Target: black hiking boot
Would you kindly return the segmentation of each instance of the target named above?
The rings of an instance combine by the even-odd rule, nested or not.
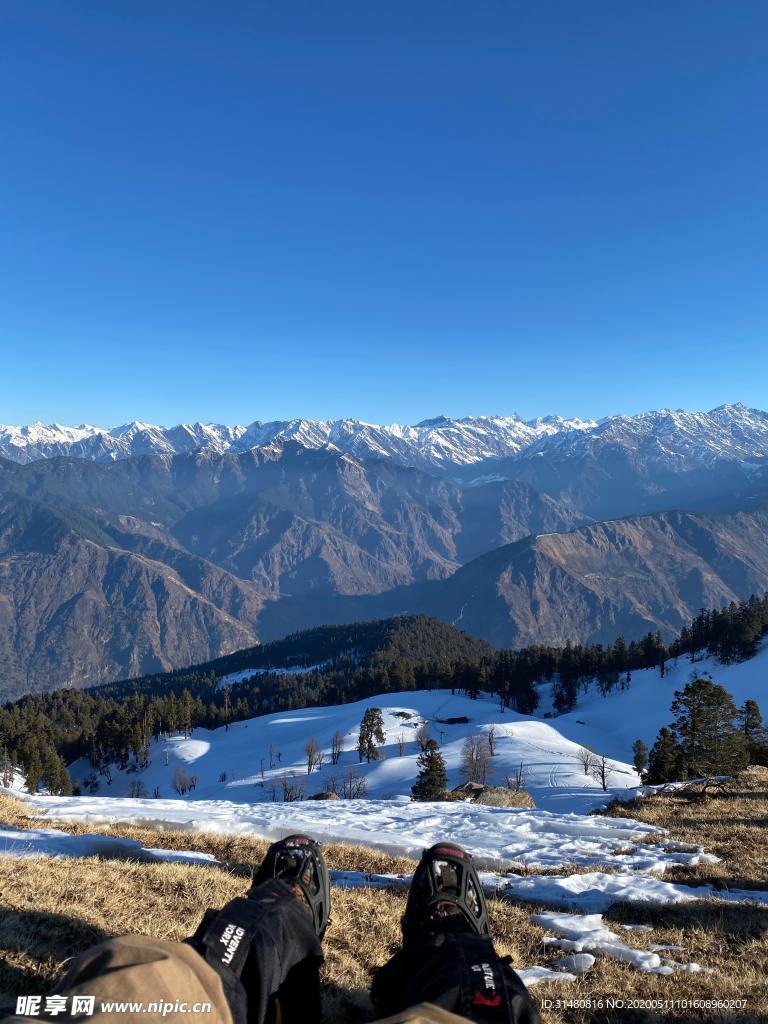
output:
[[[470,855],[456,844],[442,842],[424,851],[411,883],[405,913],[401,919],[404,947],[426,932],[462,931],[482,936],[490,936],[490,928],[484,894]]]
[[[304,901],[311,913],[317,936],[322,938],[330,922],[330,884],[328,870],[319,843],[305,834],[295,834],[287,837],[271,845],[254,878],[253,887],[273,878],[280,879],[291,887],[298,898]]]

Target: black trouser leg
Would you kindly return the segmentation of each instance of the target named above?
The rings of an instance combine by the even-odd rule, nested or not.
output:
[[[464,932],[443,931],[438,933],[426,933],[422,940],[397,953],[376,975],[372,989],[372,997],[379,1013],[390,1015],[422,1002],[428,1002],[480,1024],[537,1024],[539,1018],[537,1010],[521,980],[505,960],[496,955],[491,939]]]
[[[193,938],[189,941],[222,976],[236,1024],[270,1024],[277,1018],[276,1007],[279,1002],[281,1024],[313,1024],[320,1021],[319,968],[323,958],[320,944],[310,916],[288,886],[277,879],[253,888],[247,898],[233,900],[218,912],[208,912]]]

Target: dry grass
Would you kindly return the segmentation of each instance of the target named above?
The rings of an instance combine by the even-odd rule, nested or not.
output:
[[[535,809],[535,801],[529,792],[523,789],[516,791],[506,786],[495,786],[489,785],[482,787],[478,784],[466,784],[451,790],[447,791],[441,799],[447,802],[459,802],[469,800],[474,803],[489,806],[517,808],[515,807]],[[474,787],[468,789],[468,785]]]
[[[248,876],[267,848],[266,840],[116,826],[56,825],[69,833],[101,832],[136,839],[149,846],[207,851],[226,863],[223,868],[117,861],[0,858],[0,999],[7,1001],[18,993],[46,992],[58,974],[63,960],[105,936],[130,931],[181,939],[195,928],[204,907],[220,905],[247,888]],[[650,924],[652,933],[621,932],[624,941],[642,948],[653,942],[686,946],[687,953],[670,955],[715,969],[713,974],[660,976],[644,975],[626,965],[600,957],[592,971],[576,984],[539,986],[533,990],[534,999],[603,1001],[603,1009],[552,1008],[542,1011],[543,1024],[706,1020],[723,1024],[768,1020],[768,910],[701,902],[682,906],[654,907],[620,904],[605,915],[608,922]],[[679,796],[654,798],[614,812],[670,828],[672,838],[704,845],[724,858],[723,864],[677,872],[681,881],[719,880],[724,883],[767,888],[765,866],[766,785],[749,777],[701,804]],[[362,889],[333,892],[333,920],[326,939],[325,1000],[327,1020],[349,1024],[372,1017],[367,992],[373,973],[398,946],[400,917],[405,905],[404,893]],[[490,912],[499,950],[520,966],[549,963],[561,955],[540,945],[544,933],[529,920],[536,907],[491,900]],[[331,844],[324,849],[332,868],[403,873],[413,870],[413,861],[366,850]],[[650,1000],[748,999],[746,1011],[668,1009],[654,1012],[604,1009],[606,997]],[[26,828],[39,825],[18,801],[0,797],[0,821]]]
[[[707,864],[695,869],[671,869],[664,877],[674,881],[709,882],[719,887],[768,889],[768,832],[768,769],[751,769],[705,794],[699,786],[644,798],[629,804],[613,804],[606,813],[614,816],[634,818],[669,830],[676,840],[702,845],[722,859],[718,865]]]

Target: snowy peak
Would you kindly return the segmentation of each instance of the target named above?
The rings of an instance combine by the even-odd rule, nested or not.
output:
[[[382,458],[425,470],[449,470],[495,459],[523,460],[530,456],[568,457],[593,453],[608,446],[623,448],[643,458],[665,462],[678,469],[725,460],[752,462],[768,457],[768,413],[738,404],[720,406],[707,413],[665,409],[630,416],[616,415],[597,421],[548,415],[525,421],[516,415],[451,418],[442,415],[411,425],[378,425],[355,419],[327,420],[297,419],[236,425],[185,423],[169,428],[138,421],[107,429],[86,424],[75,427],[37,423],[26,426],[0,426],[0,456],[22,463],[60,456],[106,461],[148,454],[178,454],[200,449],[238,453],[288,440],[310,449],[329,449],[363,459]]]
[[[549,446],[540,444],[534,450],[540,451],[554,447],[572,454],[582,454],[609,445],[619,446],[642,457],[664,462],[681,469],[710,464],[718,460],[747,461],[768,457],[768,413],[738,405],[722,406],[707,413],[665,409],[629,416],[618,415],[601,420],[596,426],[578,433],[560,431]]]

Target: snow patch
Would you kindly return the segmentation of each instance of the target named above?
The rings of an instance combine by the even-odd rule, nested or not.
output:
[[[181,851],[146,848],[136,840],[97,834],[71,835],[56,829],[20,829],[5,825],[0,827],[0,855],[26,859],[45,856],[57,858],[64,857],[72,858],[97,857],[108,859],[128,859],[144,861],[169,861],[193,864],[219,864],[214,855],[192,851]]]
[[[681,964],[668,959],[662,960],[658,953],[651,950],[641,950],[623,943],[619,936],[604,924],[601,914],[580,915],[555,913],[532,914],[531,920],[546,930],[554,932],[557,937],[545,937],[543,943],[574,953],[600,954],[627,963],[644,973],[661,974],[672,974],[677,970],[698,972],[706,969],[697,964]]]

